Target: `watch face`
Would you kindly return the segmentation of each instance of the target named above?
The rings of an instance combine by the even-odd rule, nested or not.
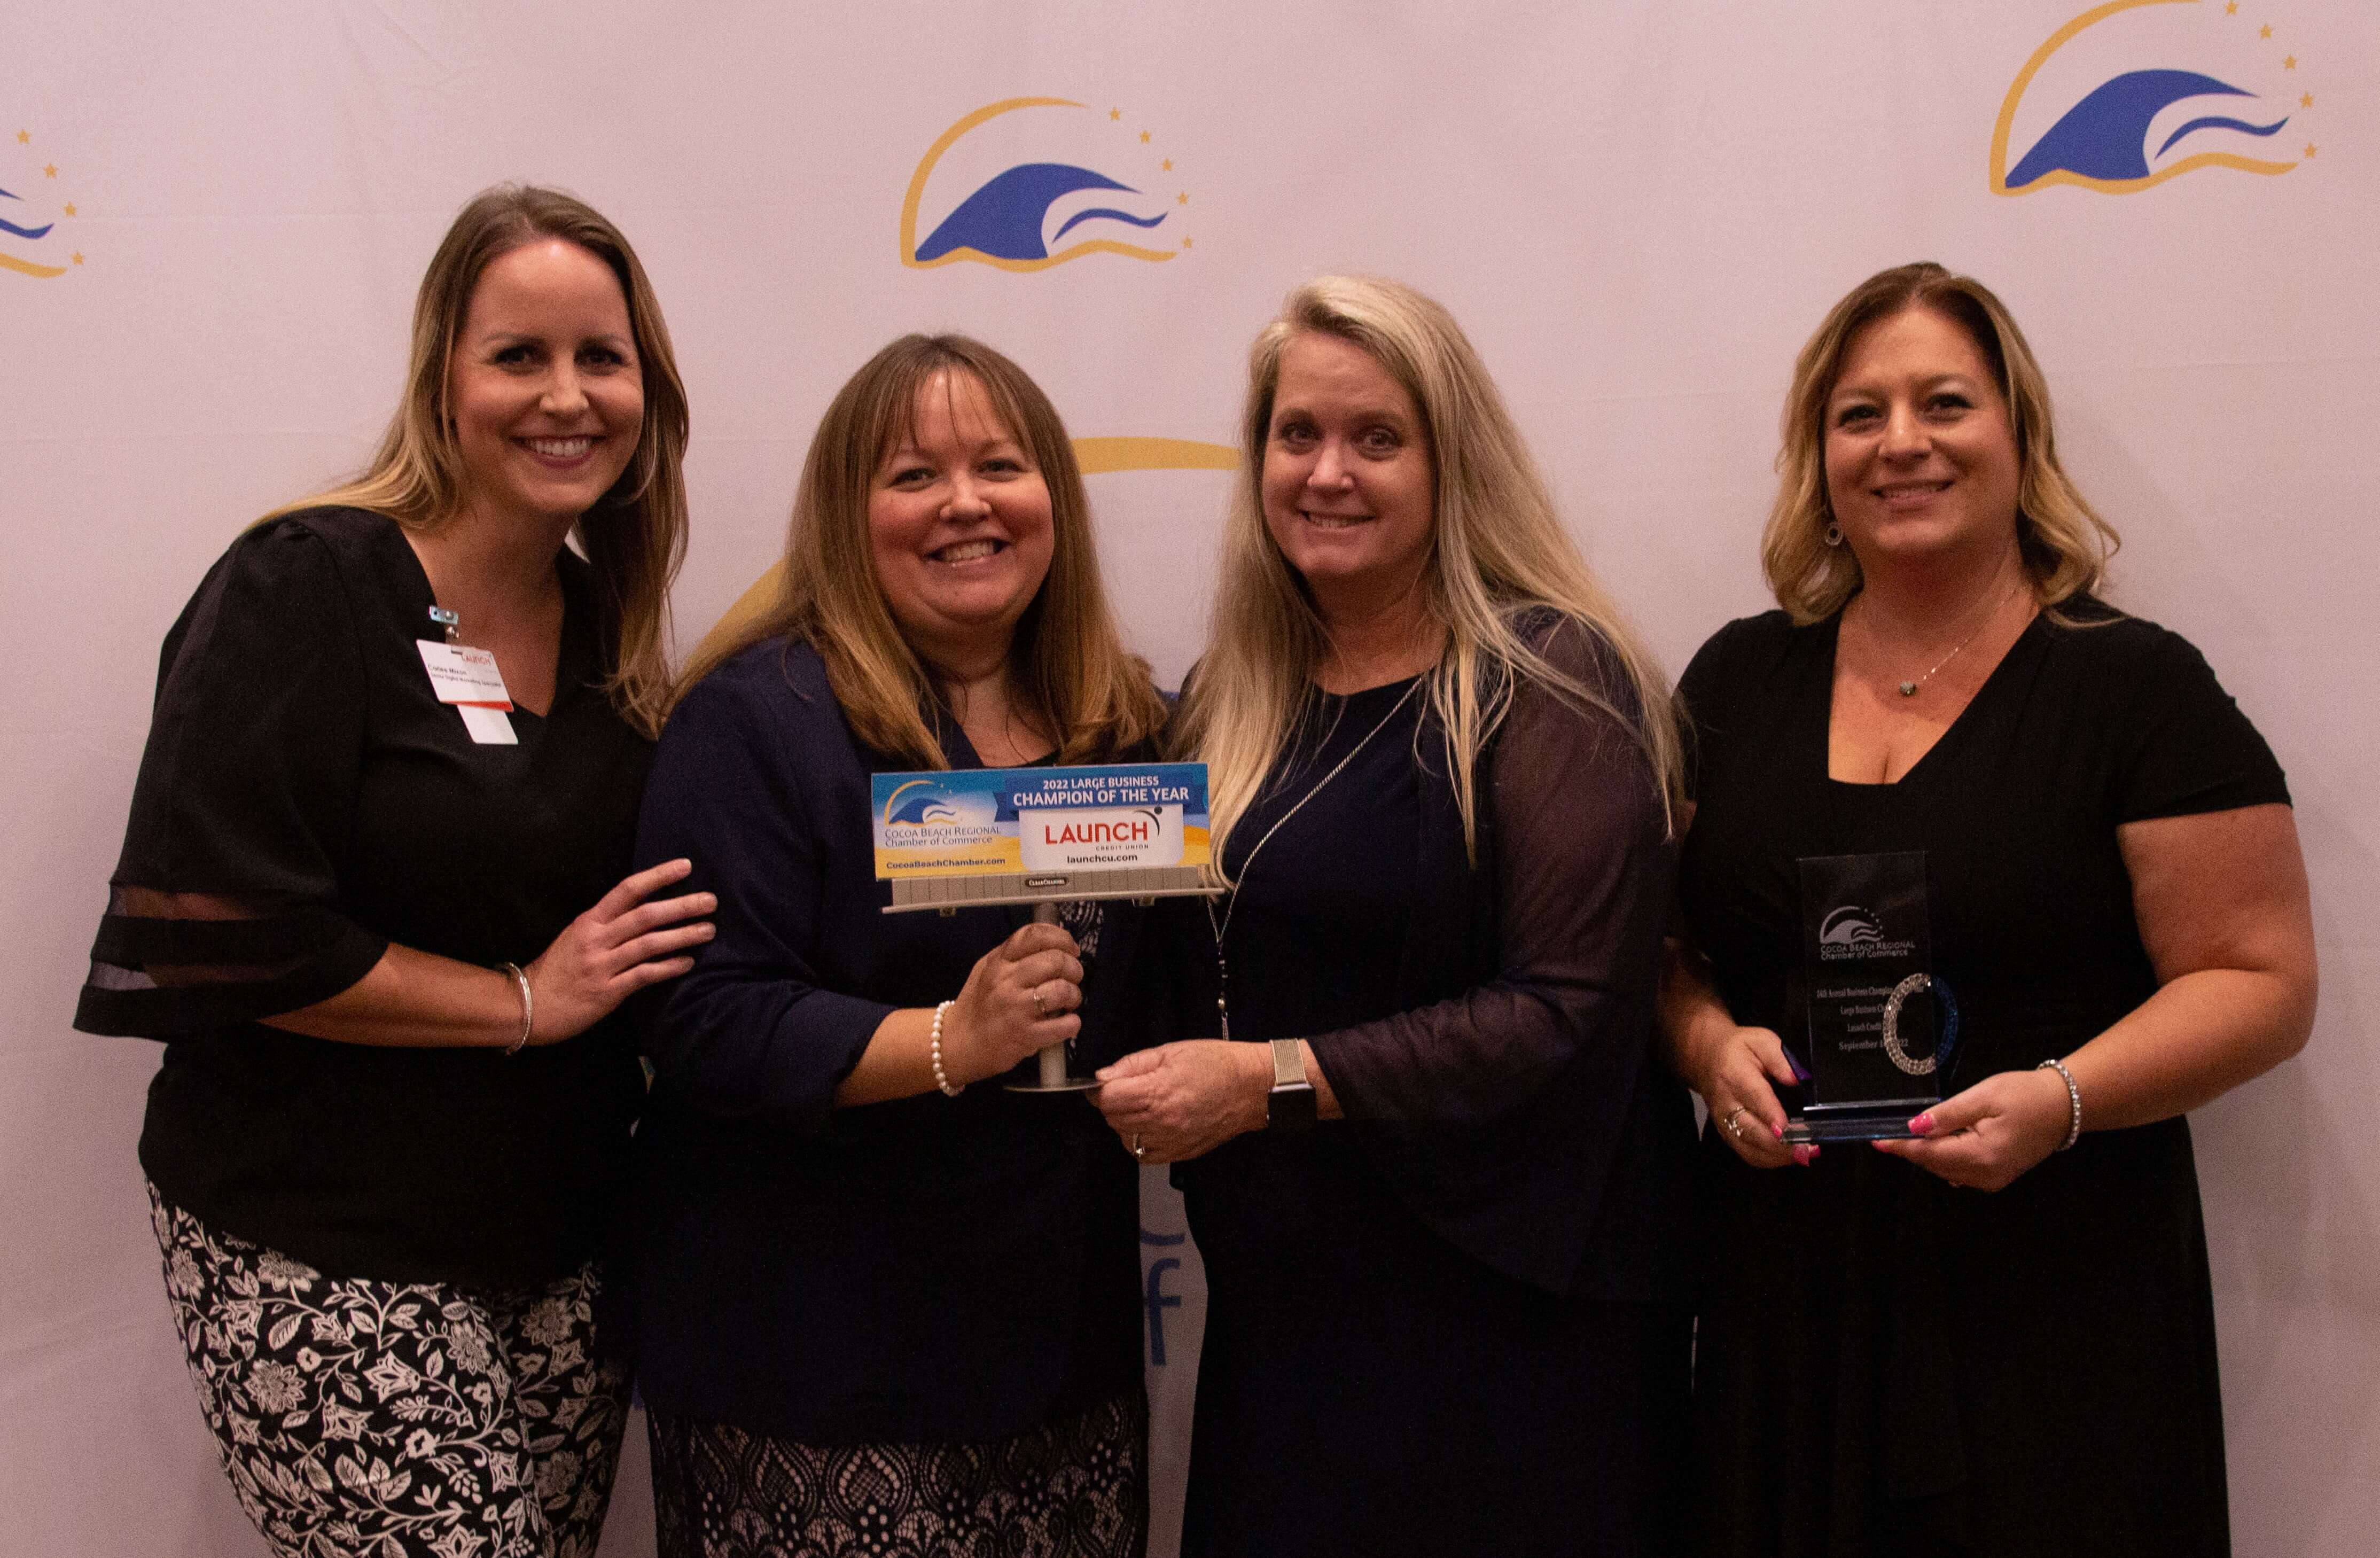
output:
[[[1268,1128],[1301,1131],[1316,1125],[1318,1113],[1315,1090],[1311,1085],[1302,1081],[1293,1084],[1278,1086],[1269,1091],[1267,1108]]]

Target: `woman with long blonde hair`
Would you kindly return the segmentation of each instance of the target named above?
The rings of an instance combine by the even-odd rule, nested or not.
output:
[[[1055,407],[1016,363],[967,337],[908,335],[885,347],[836,394],[813,439],[795,500],[781,600],[703,662],[663,736],[641,826],[640,858],[691,857],[695,883],[717,893],[720,933],[659,1011],[647,1037],[655,1086],[638,1144],[635,1296],[662,1553],[670,1558],[773,1552],[1112,1555],[1138,1554],[1146,1531],[1135,1172],[1079,1098],[1005,1091],[1000,1078],[1043,1046],[1072,1040],[1097,1059],[1138,1030],[1140,912],[1075,904],[1062,928],[995,907],[887,917],[872,856],[871,773],[1139,759],[1164,715],[1143,664],[1123,651],[1105,603],[1082,477]]]
[[[605,1243],[643,1089],[633,1041],[615,1010],[631,992],[686,971],[707,896],[651,897],[686,874],[683,859],[625,876],[636,809],[670,680],[662,657],[667,589],[685,545],[686,406],[657,300],[625,237],[584,202],[552,189],[504,186],[474,198],[450,226],[419,286],[404,402],[364,476],[250,527],[213,568],[166,639],[154,718],[77,1026],[167,1041],[140,1145],[179,1332],[235,1491],[275,1553],[525,1552],[584,1558],[597,1546],[628,1406],[627,1373],[598,1317]]]
[[[1101,1109],[1135,1157],[1175,1163],[1208,1283],[1184,1552],[1666,1552],[1678,1516],[1688,1348],[1682,1193],[1692,1117],[1682,1092],[1652,1058],[1652,1009],[1680,758],[1662,679],[1577,554],[1478,355],[1442,307],[1395,282],[1327,276],[1297,289],[1252,350],[1244,469],[1228,525],[1213,633],[1185,694],[1176,747],[1208,765],[1224,896],[1179,919],[1198,943],[1196,1039],[1140,1052],[1102,1071]]]

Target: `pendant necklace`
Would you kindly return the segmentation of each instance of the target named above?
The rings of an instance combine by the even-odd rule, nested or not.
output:
[[[1946,666],[1988,626],[2001,605],[2016,592],[2019,584],[2012,584],[1986,612],[1982,621],[1938,662],[1914,680],[1900,680],[1896,684],[1898,692],[1904,698],[1911,698],[1940,670]]]
[[[1427,677],[1416,677],[1378,722],[1295,803],[1269,827],[1244,858],[1239,877],[1243,885],[1257,854],[1280,829],[1342,772],[1393,720]],[[1226,1041],[1231,1038],[1228,1015],[1228,973],[1223,943],[1236,906],[1239,887],[1232,887],[1219,922],[1211,897],[1203,901],[1214,938],[1219,981],[1217,1002],[1220,1038]]]

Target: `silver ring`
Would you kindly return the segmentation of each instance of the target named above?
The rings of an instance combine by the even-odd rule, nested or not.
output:
[[[1135,1133],[1130,1145],[1130,1150],[1136,1161],[1145,1161],[1145,1150],[1141,1133]]]
[[[1740,1128],[1736,1123],[1738,1116],[1746,1112],[1748,1106],[1738,1106],[1722,1117],[1722,1126],[1734,1138],[1739,1140],[1742,1139]]]

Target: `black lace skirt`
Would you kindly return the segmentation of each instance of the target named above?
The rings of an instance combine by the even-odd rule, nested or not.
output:
[[[654,1410],[649,1417],[659,1558],[1142,1558],[1147,1546],[1147,1402],[1136,1391],[997,1442],[819,1445],[771,1438]]]

